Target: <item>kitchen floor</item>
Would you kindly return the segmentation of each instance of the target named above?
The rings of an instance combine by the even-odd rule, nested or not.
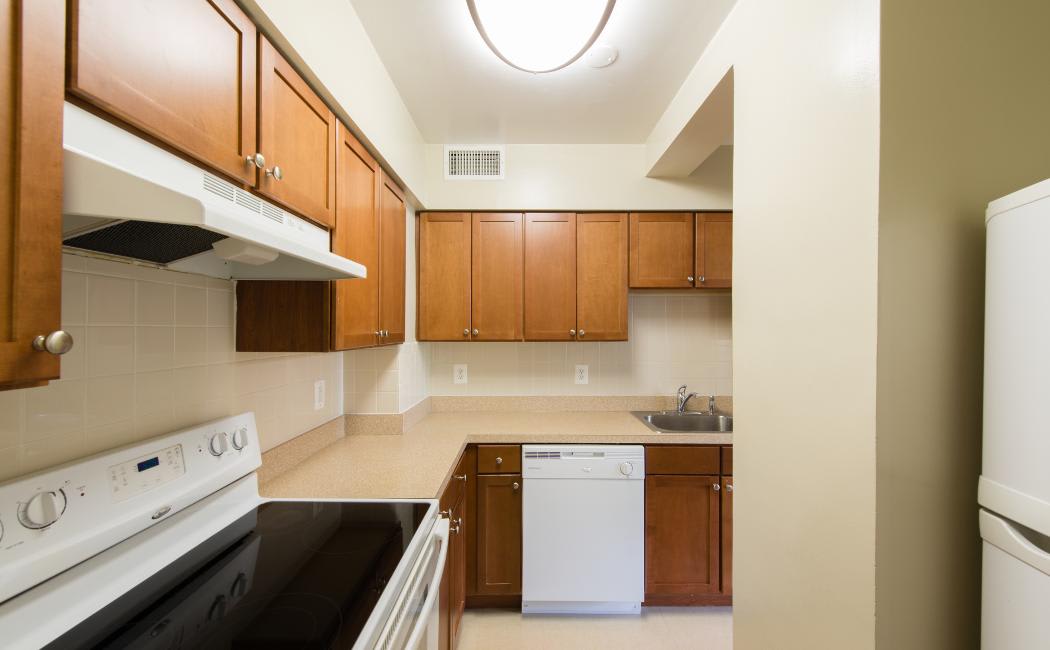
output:
[[[645,608],[639,617],[603,617],[523,616],[517,610],[468,610],[463,615],[459,650],[486,650],[497,647],[501,650],[531,649],[558,650],[601,650],[657,648],[671,650],[732,650],[732,607],[676,607],[671,608]]]

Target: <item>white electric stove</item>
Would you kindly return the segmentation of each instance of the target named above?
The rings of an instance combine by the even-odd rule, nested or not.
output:
[[[438,517],[436,501],[261,499],[255,473],[261,460],[253,413],[245,413],[140,443],[0,485],[0,646],[13,649],[58,648],[437,648],[437,595],[447,553],[448,521]]]

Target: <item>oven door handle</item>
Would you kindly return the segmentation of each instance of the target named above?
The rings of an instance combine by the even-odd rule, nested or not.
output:
[[[445,568],[449,544],[450,522],[445,518],[439,518],[432,530],[432,538],[437,538],[441,544],[436,566],[431,583],[433,587],[429,590],[418,619],[405,647],[411,649],[417,648],[428,626],[431,615],[439,599],[440,586]]]

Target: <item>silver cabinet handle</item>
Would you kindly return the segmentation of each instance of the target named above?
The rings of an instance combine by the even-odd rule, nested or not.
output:
[[[463,336],[469,336],[470,334],[470,330],[467,328],[466,327],[463,331]]]
[[[694,281],[694,276],[688,276],[687,279],[687,281],[692,282]]]
[[[503,463],[503,459],[501,457],[497,456],[495,459],[495,463],[498,465],[500,465]]]
[[[466,482],[467,480],[467,475],[465,474],[463,475],[454,475],[453,479],[460,480]]]
[[[262,153],[256,153],[252,155],[246,156],[246,161],[249,165],[253,165],[260,169],[264,168],[266,163],[265,158]]]
[[[45,351],[54,355],[61,355],[67,353],[72,349],[74,342],[73,337],[67,332],[63,330],[58,330],[45,335],[39,335],[35,337],[32,343],[33,348],[38,351]]]
[[[578,334],[579,338],[583,338],[585,335],[585,331],[581,329]]]
[[[715,482],[712,486],[714,491],[716,492],[720,491],[720,484],[716,483]]]
[[[512,485],[512,490],[517,491],[519,490],[520,486],[518,482],[513,482]]]
[[[728,493],[732,493],[733,491],[733,486],[732,484],[728,484],[726,487],[727,494]]]
[[[575,337],[577,332],[576,331],[575,329],[570,329],[569,334],[570,332],[570,336]]]
[[[476,328],[475,327],[472,331],[472,335],[474,336],[478,336],[479,334],[479,330]]]
[[[265,172],[267,176],[271,177],[275,180],[278,181],[282,180],[283,176],[283,172],[281,168],[276,164],[272,169],[267,169]]]

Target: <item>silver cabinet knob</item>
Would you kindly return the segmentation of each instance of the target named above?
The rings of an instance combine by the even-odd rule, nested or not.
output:
[[[468,478],[466,474],[462,475],[454,475],[454,479],[459,480],[466,482]]]
[[[384,338],[385,337],[389,337],[390,333],[389,334],[389,330],[382,330]]]
[[[500,465],[504,462],[503,461],[502,457],[497,456],[495,459],[495,460],[496,465]]]
[[[687,281],[692,282],[694,281],[694,276],[688,276],[687,279]]]
[[[38,351],[45,351],[51,354],[60,355],[67,353],[72,349],[74,342],[73,337],[67,332],[63,330],[58,330],[45,335],[39,335],[35,337],[32,343],[33,348]]]
[[[466,328],[463,331],[463,336],[469,336],[470,334],[470,329]]]
[[[374,334],[376,337],[380,337],[381,335],[381,331],[378,330],[374,332]]]
[[[718,483],[714,483],[712,486],[714,491],[716,492],[720,491],[720,484]]]
[[[271,177],[275,180],[278,181],[282,180],[283,176],[283,172],[281,168],[276,164],[272,169],[267,169],[265,172],[267,176]]]
[[[246,161],[249,165],[253,165],[260,169],[264,168],[266,163],[265,158],[262,153],[256,153],[246,157]]]
[[[513,482],[512,485],[512,490],[517,491],[519,490],[520,486],[518,482]]]
[[[579,338],[583,338],[585,335],[585,331],[581,329],[578,334]]]
[[[577,332],[576,331],[575,329],[570,329],[569,332],[570,336],[575,337]]]
[[[472,331],[472,335],[474,336],[478,336],[479,334],[479,330],[476,328],[475,327]]]
[[[728,484],[726,487],[726,492],[728,493],[732,493],[733,491],[733,486],[732,484]]]
[[[705,276],[700,276],[699,278],[699,282],[702,283],[706,282],[705,281]]]

